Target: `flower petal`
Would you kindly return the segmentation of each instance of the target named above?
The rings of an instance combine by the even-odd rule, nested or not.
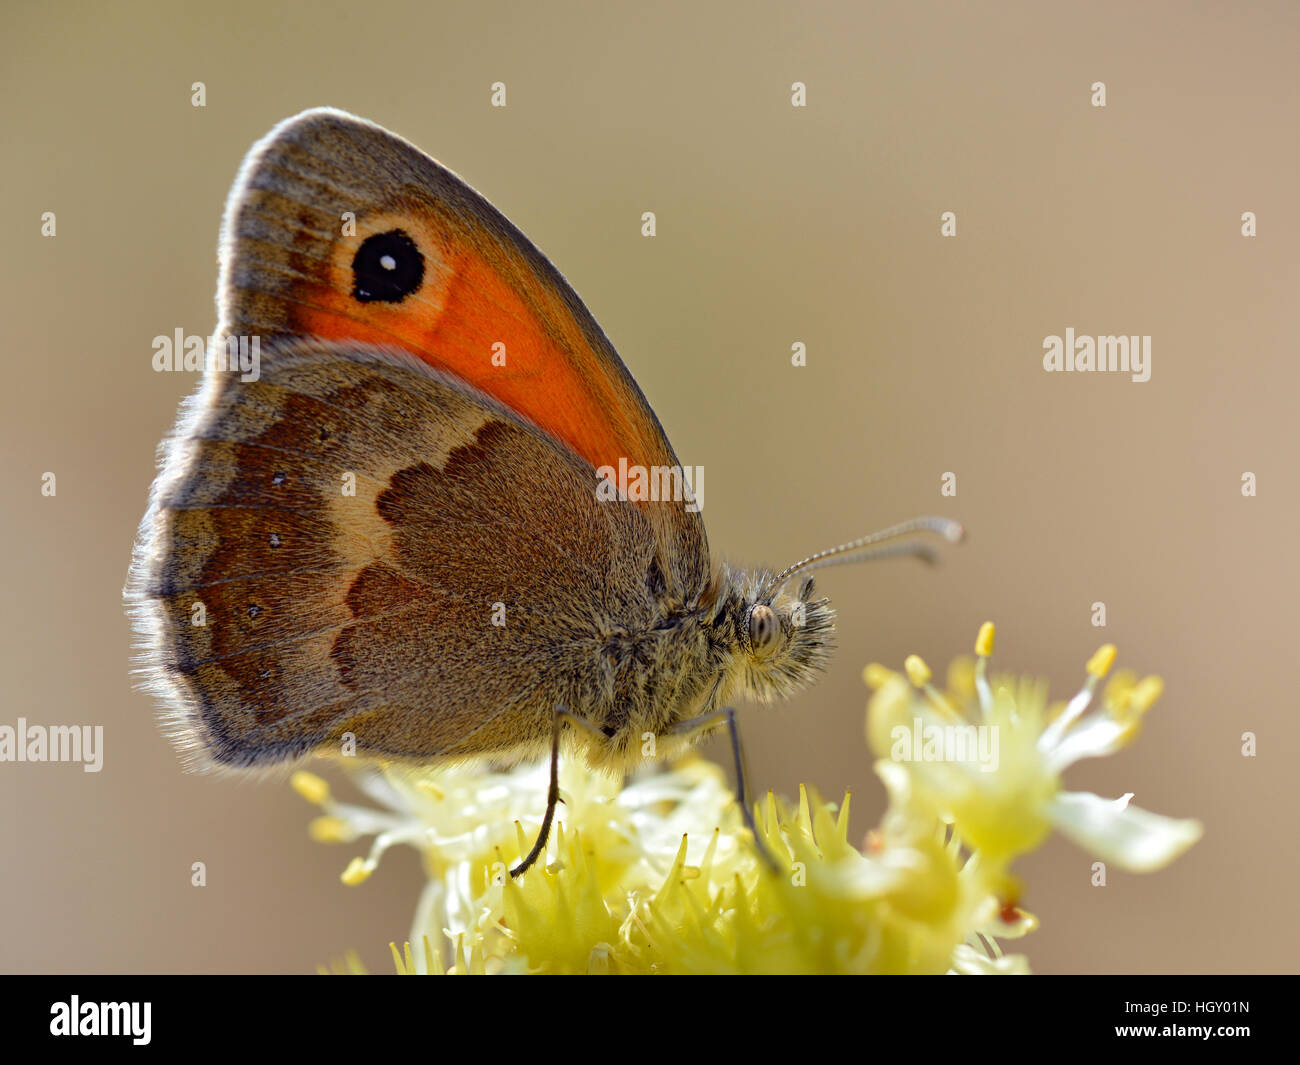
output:
[[[1199,821],[1164,817],[1131,805],[1121,806],[1114,801],[1090,793],[1061,792],[1048,803],[1048,813],[1056,827],[1065,835],[1086,850],[1129,871],[1146,872],[1163,867],[1201,838],[1203,830]]]
[[[1013,954],[992,958],[966,944],[960,944],[953,949],[949,975],[1031,975],[1027,958],[1023,955]]]
[[[1044,748],[1045,763],[1051,773],[1059,773],[1073,763],[1085,758],[1106,756],[1114,753],[1132,740],[1133,730],[1130,724],[1123,724],[1106,715],[1095,715],[1080,721],[1053,745]]]

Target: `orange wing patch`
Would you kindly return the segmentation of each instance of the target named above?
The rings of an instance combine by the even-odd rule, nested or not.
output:
[[[649,405],[595,320],[555,268],[506,218],[453,173],[389,131],[341,112],[317,109],[284,122],[253,149],[231,195],[225,220],[221,333],[227,334],[307,336],[398,346],[496,398],[564,442],[594,466],[617,466],[620,458],[642,466],[677,465],[676,457]],[[394,231],[410,238],[424,260],[419,287],[397,300],[356,298],[355,258],[367,239]],[[493,344],[504,344],[506,365],[493,365]]]
[[[600,371],[579,328],[564,329],[563,307],[547,306],[546,292],[528,284],[521,262],[510,262],[510,250],[499,247],[480,250],[470,233],[456,233],[450,220],[437,218],[437,206],[427,204],[424,210],[408,214],[385,213],[358,224],[356,238],[336,242],[331,250],[328,285],[308,284],[309,298],[292,306],[292,330],[300,335],[402,347],[432,366],[455,375],[512,408],[564,442],[594,466],[617,465],[620,457],[648,465],[676,463],[675,457],[660,444],[658,426],[641,424],[624,409],[626,398]],[[420,288],[401,301],[358,303],[353,294],[356,249],[370,236],[394,231],[408,233],[424,257],[425,274]]]

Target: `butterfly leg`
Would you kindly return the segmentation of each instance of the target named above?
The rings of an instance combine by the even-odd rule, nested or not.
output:
[[[554,712],[550,767],[550,780],[544,819],[533,847],[520,863],[509,872],[512,877],[518,877],[532,865],[543,852],[548,839],[559,797],[558,776],[559,746],[562,725],[566,720],[592,733],[603,741],[606,737],[600,730],[586,720],[571,713],[564,707],[557,705]]]
[[[747,796],[745,761],[733,707],[726,707],[679,723],[669,730],[668,735],[687,735],[708,729],[722,722],[726,723],[730,737],[736,777],[737,799],[746,823],[753,837],[755,848],[768,866],[775,872],[781,869],[761,839]]]

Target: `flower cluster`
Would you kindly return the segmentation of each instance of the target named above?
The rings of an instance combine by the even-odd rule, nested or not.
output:
[[[1131,742],[1162,687],[1158,678],[1118,673],[1097,694],[1115,659],[1115,648],[1105,646],[1089,660],[1084,688],[1065,704],[1049,704],[1045,685],[1031,678],[989,676],[994,627],[981,628],[974,659],[956,659],[940,692],[922,660],[909,657],[903,674],[870,665],[866,734],[890,802],[880,825],[857,847],[849,835],[849,795],[832,804],[805,787],[793,806],[769,794],[754,810],[762,848],[755,847],[721,769],[695,756],[624,784],[566,760],[561,763],[561,807],[544,857],[522,877],[511,879],[508,868],[529,849],[544,812],[549,764],[498,772],[472,767],[358,770],[354,780],[376,806],[340,803],[317,775],[297,773],[293,786],[323,811],[310,828],[316,840],[342,843],[372,836],[368,855],[352,859],[341,876],[346,884],[367,880],[388,848],[403,843],[421,851],[427,878],[407,944],[392,951],[399,973],[1027,973],[1025,956],[1004,953],[998,941],[1019,938],[1038,925],[1019,905],[1021,890],[1010,864],[1057,829],[1099,858],[1136,872],[1161,868],[1200,838],[1200,824],[1151,814],[1118,800],[1062,790],[1060,773],[1080,758],[1110,754]],[[354,956],[342,968],[360,969]]]

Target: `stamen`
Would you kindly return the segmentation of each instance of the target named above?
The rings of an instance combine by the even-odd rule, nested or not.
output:
[[[1151,675],[1134,684],[1123,688],[1117,693],[1107,692],[1107,714],[1126,728],[1126,736],[1130,740],[1137,732],[1146,713],[1163,692],[1164,682],[1159,676]]]
[[[871,663],[863,669],[863,679],[865,684],[874,691],[879,689],[896,676],[896,672],[879,663]]]
[[[291,786],[305,799],[314,805],[322,805],[330,799],[330,786],[323,778],[306,771],[296,771],[291,778]]]
[[[987,663],[993,652],[995,640],[995,625],[991,622],[986,622],[981,625],[976,641],[975,650],[977,657],[975,676],[975,685],[979,703],[983,716],[986,721],[990,718],[993,708],[993,699],[990,686],[987,679]]]
[[[1086,672],[1099,679],[1105,677],[1113,666],[1118,651],[1114,644],[1106,644],[1099,648],[1089,660],[1086,666]]]
[[[1060,715],[1045,728],[1039,738],[1037,746],[1040,751],[1046,751],[1058,744],[1066,732],[1088,707],[1098,684],[1112,668],[1117,652],[1115,645],[1107,644],[1098,649],[1085,665],[1088,676],[1083,687],[1069,702]]]
[[[374,868],[368,861],[359,857],[353,858],[341,876],[341,881],[347,886],[356,886],[368,879]]]
[[[1155,674],[1143,679],[1130,694],[1129,705],[1140,714],[1144,714],[1162,695],[1164,687],[1163,679]]]
[[[920,656],[913,654],[905,659],[904,666],[910,681],[917,688],[924,689],[931,679],[932,673],[929,667]]]
[[[932,673],[927,663],[914,653],[905,659],[905,669],[911,683],[925,694],[931,703],[940,713],[956,722],[961,721],[961,714],[950,705],[943,695],[931,683]]]
[[[326,815],[315,818],[309,823],[309,836],[315,841],[325,843],[340,843],[350,841],[356,837],[356,833],[351,825],[343,819],[335,816]]]

